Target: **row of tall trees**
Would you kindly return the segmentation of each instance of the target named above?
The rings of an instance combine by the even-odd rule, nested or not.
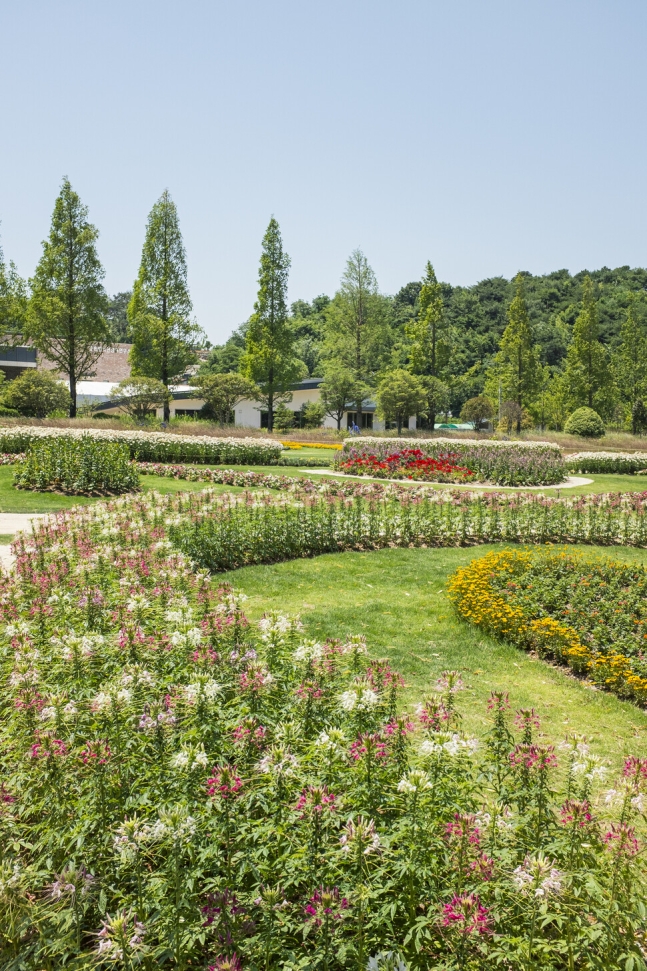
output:
[[[252,315],[223,346],[214,348],[201,377],[219,415],[229,414],[235,397],[254,393],[273,428],[275,413],[290,401],[292,385],[308,374],[320,375],[323,407],[339,424],[350,401],[361,426],[366,399],[376,397],[382,413],[400,424],[408,409],[431,427],[440,413],[458,413],[466,399],[485,395],[500,412],[504,403],[519,425],[525,420],[559,429],[570,411],[583,404],[596,409],[604,418],[624,421],[639,431],[647,397],[646,271],[623,269],[571,276],[564,270],[540,279],[519,273],[512,284],[498,277],[469,288],[453,288],[439,281],[430,262],[421,280],[408,284],[393,298],[383,294],[366,256],[358,249],[349,256],[335,296],[288,304],[289,255],[284,251],[279,224],[272,218],[263,239],[256,301]],[[168,389],[196,360],[196,349],[205,339],[194,318],[187,280],[186,256],[175,205],[166,190],[154,205],[147,222],[139,272],[131,295],[120,294],[110,303],[103,287],[104,272],[96,250],[98,232],[67,178],[55,203],[50,232],[34,275],[26,284],[0,254],[0,325],[8,339],[30,340],[70,381],[71,415],[76,415],[76,384],[89,374],[117,330],[132,342],[131,359],[134,375],[158,380]],[[238,373],[241,380],[213,381],[214,374]],[[169,415],[169,394],[164,397],[165,418]]]
[[[69,380],[71,418],[77,414],[77,383],[89,375],[101,355],[115,337],[109,317],[110,303],[103,287],[104,272],[96,248],[98,230],[89,220],[88,211],[66,177],[55,203],[49,234],[34,275],[26,286],[11,263],[7,266],[0,251],[0,325],[8,342],[29,341]],[[196,347],[203,341],[203,334],[194,319],[187,281],[186,256],[179,227],[177,211],[169,193],[165,190],[149,215],[139,271],[127,309],[133,374],[158,379],[166,388],[197,360]],[[165,418],[169,417],[168,395],[165,399]]]
[[[223,346],[214,349],[206,370],[239,371],[260,385],[271,428],[275,409],[290,399],[290,385],[309,372],[323,377],[321,392],[326,413],[339,422],[352,401],[360,426],[367,397],[376,398],[381,414],[400,425],[413,413],[430,427],[452,406],[455,415],[467,398],[480,397],[497,416],[519,427],[527,422],[560,429],[569,413],[584,404],[596,410],[606,419],[626,423],[639,432],[647,398],[647,342],[645,294],[647,276],[635,290],[626,292],[618,331],[612,343],[603,341],[599,317],[602,288],[592,275],[584,274],[578,285],[578,305],[553,316],[551,325],[564,345],[564,352],[556,359],[537,322],[527,291],[529,274],[518,274],[505,313],[505,323],[491,352],[483,346],[482,356],[465,368],[466,331],[457,320],[451,289],[439,282],[430,262],[420,283],[409,284],[395,300],[380,293],[375,274],[360,249],[350,255],[334,298],[318,297],[312,305],[297,300],[288,311],[287,286],[289,259],[284,252],[278,225],[273,218],[264,239],[259,278],[259,295],[253,316]]]

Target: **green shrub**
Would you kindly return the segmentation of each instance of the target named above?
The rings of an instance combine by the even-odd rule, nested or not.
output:
[[[41,491],[58,491],[71,494],[102,495],[135,491],[139,485],[139,475],[137,469],[130,463],[128,446],[122,444],[96,441],[88,435],[76,440],[63,439],[56,442],[47,441],[32,445],[27,452],[24,463],[18,468],[14,476],[15,488]]]
[[[596,411],[587,407],[581,407],[571,414],[566,423],[564,429],[565,433],[584,437],[595,438],[604,436],[605,432],[605,427],[603,421]]]
[[[48,371],[34,369],[25,371],[3,388],[2,402],[5,406],[26,417],[44,418],[53,412],[61,411],[67,414],[70,403],[70,397],[68,389],[62,384]]]

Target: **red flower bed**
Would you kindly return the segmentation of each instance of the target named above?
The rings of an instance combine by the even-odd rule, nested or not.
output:
[[[339,463],[339,468],[347,473],[385,478],[397,478],[445,482],[459,482],[469,480],[474,474],[471,470],[457,464],[458,455],[447,453],[435,458],[426,457],[421,449],[411,448],[395,452],[381,459],[374,455],[357,456]]]

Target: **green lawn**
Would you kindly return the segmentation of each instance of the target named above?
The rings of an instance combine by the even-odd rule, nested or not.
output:
[[[365,633],[373,657],[388,657],[407,680],[406,701],[412,704],[426,695],[438,674],[445,669],[462,669],[468,688],[459,698],[467,730],[481,731],[486,725],[485,704],[491,689],[508,690],[513,707],[536,707],[547,735],[556,742],[573,730],[591,737],[596,751],[616,761],[626,753],[647,755],[647,712],[613,696],[584,685],[565,670],[533,658],[518,649],[496,641],[457,619],[444,595],[448,577],[456,568],[497,547],[488,546],[476,549],[386,550],[374,552],[337,554],[267,566],[250,567],[229,573],[226,579],[250,598],[245,607],[249,616],[255,620],[270,608],[301,615],[308,637],[322,639],[354,633]],[[607,555],[626,560],[646,562],[647,551],[617,549],[607,552],[581,547],[588,555]]]
[[[13,469],[9,466],[0,467],[0,513],[45,513],[68,509],[74,506],[100,501],[100,499],[81,496],[69,496],[52,493],[40,493],[27,490],[18,490],[13,487]],[[162,493],[168,493],[180,491],[199,491],[206,487],[205,483],[171,479],[155,476],[141,476],[141,486],[143,491],[155,490]],[[215,486],[216,491],[242,491],[237,488],[221,486]]]

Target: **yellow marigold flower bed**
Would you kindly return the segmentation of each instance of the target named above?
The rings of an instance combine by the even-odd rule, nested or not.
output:
[[[340,450],[342,449],[342,444],[330,443],[304,443],[280,440],[280,444],[285,448],[292,449],[310,448]]]
[[[507,550],[489,553],[456,572],[449,581],[448,595],[460,617],[495,636],[565,664],[597,685],[641,704],[647,703],[647,621],[643,585],[647,586],[647,576],[642,568],[609,561],[591,561],[571,551],[551,550]]]

